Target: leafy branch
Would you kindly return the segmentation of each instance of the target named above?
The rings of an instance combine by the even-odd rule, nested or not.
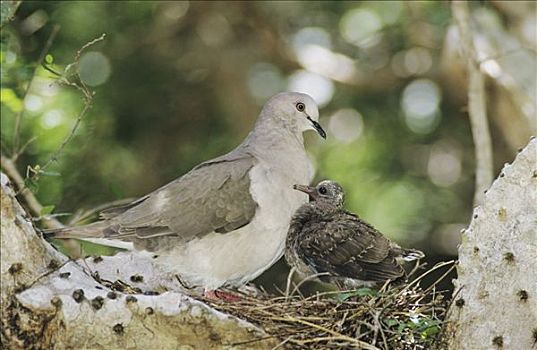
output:
[[[67,145],[73,138],[81,122],[93,104],[94,91],[90,90],[82,80],[79,75],[79,66],[81,54],[89,47],[105,39],[106,34],[102,34],[101,36],[87,43],[77,51],[74,62],[66,66],[63,73],[58,73],[50,67],[43,63],[44,68],[58,77],[59,84],[65,85],[76,89],[82,93],[83,97],[84,105],[82,109],[79,113],[70,132],[65,138],[60,145],[52,154],[43,166],[35,166],[34,168],[30,168],[31,174],[29,177],[30,180],[36,180],[40,174],[43,174],[50,165],[57,160]]]
[[[40,175],[47,174],[47,170],[53,163],[57,161],[65,148],[73,138],[82,121],[92,106],[93,100],[95,93],[84,83],[79,74],[79,65],[81,56],[84,51],[93,45],[105,39],[105,34],[83,45],[76,53],[73,62],[67,65],[61,74],[55,70],[45,62],[45,58],[59,30],[59,26],[55,26],[52,31],[40,55],[29,81],[23,96],[23,100],[25,99],[36,75],[38,68],[42,67],[57,77],[56,83],[76,89],[82,94],[84,104],[81,110],[78,114],[75,122],[69,133],[63,140],[58,148],[54,151],[43,165],[28,166],[25,179],[17,169],[16,161],[24,149],[36,138],[32,138],[21,147],[19,147],[20,139],[20,126],[24,112],[24,108],[17,114],[16,118],[14,134],[14,145],[11,157],[1,154],[1,165],[3,170],[12,179],[18,190],[17,195],[21,195],[32,214],[37,217],[42,217],[44,225],[48,227],[55,228],[63,226],[59,221],[52,216],[47,215],[50,209],[41,205],[30,188],[38,179]]]

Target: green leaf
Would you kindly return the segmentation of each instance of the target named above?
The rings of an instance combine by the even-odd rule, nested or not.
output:
[[[418,328],[418,325],[415,323],[416,322],[410,321],[406,323],[406,328],[413,329],[411,330],[416,329]]]
[[[400,323],[397,329],[398,334],[399,333],[401,333],[407,328],[407,324],[405,323]]]
[[[385,319],[384,322],[388,327],[391,327],[396,325],[400,323],[395,319],[393,318],[387,318],[389,319]]]
[[[40,214],[42,216],[47,215],[52,213],[55,207],[54,205],[50,205],[42,207]]]
[[[45,176],[52,176],[56,177],[62,175],[58,172],[50,171],[42,171],[39,173]]]
[[[45,57],[45,62],[48,64],[52,64],[54,60],[54,58],[51,54],[47,54]]]
[[[435,325],[424,330],[421,334],[422,339],[426,339],[431,337],[440,332],[440,327],[436,325]]]
[[[436,327],[440,325],[440,321],[428,319],[429,318],[424,318],[426,319],[421,320],[419,324],[418,325],[418,330],[420,331],[424,331],[432,327]]]
[[[125,251],[125,249],[114,247],[109,246],[86,241],[79,241],[81,245],[83,255],[86,256],[97,255],[110,256],[122,251]]]

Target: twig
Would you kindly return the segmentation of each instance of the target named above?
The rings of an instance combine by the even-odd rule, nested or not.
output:
[[[328,272],[321,272],[323,273],[319,273],[308,276],[300,281],[293,289],[291,293],[290,292],[290,296],[294,295],[295,292],[299,291],[299,289],[305,282],[313,280],[316,280],[318,277],[330,275],[329,274]]]
[[[385,350],[389,348],[387,342],[386,337],[384,333],[384,331],[379,319],[381,314],[381,312],[379,311],[375,311],[373,317],[374,322],[375,320],[376,327],[380,332],[381,336],[384,346]],[[376,336],[375,339],[373,340],[376,340]]]
[[[75,62],[77,65],[79,61],[81,56],[82,52],[91,46],[99,42],[104,40],[106,36],[106,33],[102,33],[100,37],[96,38],[82,46],[77,52],[75,56]]]
[[[296,267],[292,267],[289,272],[287,278],[285,293],[284,295],[286,300],[289,296],[289,294],[291,286],[293,276],[296,271]]]
[[[445,319],[448,320],[449,320],[451,316],[450,317],[451,312],[453,309],[452,307],[455,302],[456,301],[458,296],[461,292],[463,290],[464,286],[460,286],[462,287],[457,288],[454,293],[453,293],[450,301],[446,309],[446,315]]]
[[[11,159],[15,164],[18,158],[26,149],[30,144],[34,142],[37,138],[36,136],[35,136],[31,138],[22,146],[14,153],[12,154]]]
[[[69,133],[56,150],[39,170],[34,172],[29,178],[34,178],[47,169],[52,163],[56,161],[63,151],[66,146],[72,139],[82,120],[92,105],[93,97],[94,93],[88,88],[80,78],[78,74],[78,66],[82,52],[91,46],[103,40],[106,36],[106,34],[102,34],[101,36],[87,43],[80,48],[75,55],[75,58],[74,62],[66,66],[63,74],[59,79],[60,82],[64,84],[75,88],[83,94],[84,98],[84,106],[78,115],[74,124]],[[76,68],[75,81],[69,80],[69,72],[73,67]]]
[[[453,1],[451,7],[457,24],[462,45],[462,52],[465,59],[468,73],[468,102],[470,122],[475,146],[476,168],[476,181],[474,197],[474,205],[478,205],[482,203],[484,195],[484,191],[489,187],[493,179],[493,165],[492,148],[489,130],[486,113],[486,108],[484,79],[479,67],[473,42],[473,37],[469,27],[471,20],[467,1]]]
[[[447,271],[438,278],[437,279],[433,284],[426,289],[425,288],[424,294],[428,294],[429,291],[433,288],[441,281],[450,273],[457,267],[456,263],[454,263]],[[423,296],[416,300],[416,303],[420,302],[424,297],[425,296]]]
[[[425,272],[417,278],[403,288],[398,294],[400,295],[406,291],[410,289],[410,287],[411,287],[416,284],[420,281],[426,276],[430,274],[434,271],[442,267],[449,265],[454,265],[456,261],[452,260],[450,261],[442,262],[437,264],[434,266],[429,270]]]
[[[14,163],[11,159],[1,155],[1,166],[3,170],[7,175],[14,183],[18,190],[20,195],[23,197],[26,204],[32,215],[37,217],[41,216],[42,206],[31,191],[25,187],[25,183],[23,177],[21,176]],[[44,218],[43,221],[44,225],[48,228],[59,228],[64,226],[59,221],[53,218]]]
[[[23,104],[25,100],[38,70],[44,60],[46,55],[50,49],[54,40],[60,29],[60,25],[55,25],[52,30],[42,50],[35,66],[29,79],[28,85],[27,85],[22,97]],[[13,138],[13,147],[12,152],[11,159],[15,162],[17,158],[21,152],[19,149],[20,135],[20,127],[21,121],[25,108],[23,107],[16,116],[14,133]]]
[[[287,321],[300,323],[319,330],[326,333],[331,334],[337,338],[359,345],[362,349],[371,350],[379,350],[379,348],[359,340],[350,337],[337,332],[322,326],[303,320],[294,317],[288,316],[289,317],[278,318],[274,318],[283,321]]]
[[[427,263],[421,263],[419,258],[418,260],[416,260],[415,264],[411,271],[407,274],[407,280],[411,277],[416,273],[418,269],[424,269],[427,265]]]
[[[73,215],[70,213],[57,213],[55,214],[50,214],[44,215],[40,217],[33,217],[32,220],[33,221],[35,222],[45,220],[51,218],[64,217]]]
[[[91,100],[86,99],[84,106],[82,110],[79,114],[70,132],[58,148],[50,157],[41,168],[41,171],[43,171],[49,167],[53,162],[57,161],[58,158],[67,144],[71,141],[83,118],[91,106]]]
[[[271,349],[272,350],[276,350],[281,347],[282,347],[288,342],[291,340],[292,336],[291,336],[289,337],[288,337],[284,340]]]

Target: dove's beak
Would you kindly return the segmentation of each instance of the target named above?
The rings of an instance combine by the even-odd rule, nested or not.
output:
[[[314,201],[317,197],[317,192],[315,187],[304,185],[295,184],[293,187],[293,189],[303,192],[307,194],[308,194],[310,201]]]
[[[326,133],[320,124],[312,119],[311,118],[310,116],[307,116],[307,118],[312,124],[312,125],[314,128],[322,138],[326,139]]]

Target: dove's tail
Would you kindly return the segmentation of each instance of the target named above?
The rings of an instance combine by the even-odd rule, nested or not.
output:
[[[52,229],[42,230],[43,236],[46,238],[69,239],[70,238],[101,238],[105,236],[105,232],[110,228],[110,223],[106,221],[99,221],[91,224],[80,226],[65,227],[56,229]]]
[[[392,242],[391,249],[392,254],[396,257],[397,260],[401,261],[406,261],[408,262],[420,259],[425,257],[425,254],[419,250],[403,248],[396,244]]]
[[[413,249],[404,249],[402,248],[401,256],[403,260],[408,262],[420,259],[425,257],[425,254],[419,250]]]

